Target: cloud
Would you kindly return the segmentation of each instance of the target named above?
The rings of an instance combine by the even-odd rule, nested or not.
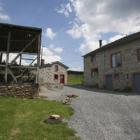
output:
[[[9,56],[9,62],[10,62],[19,54],[15,53],[10,53]],[[27,65],[31,62],[28,62],[24,60],[22,60],[22,65]],[[5,61],[6,63],[6,54],[4,52],[2,61]],[[16,61],[19,65],[20,60],[19,56]],[[29,58],[29,55],[28,56]]]
[[[0,21],[10,21],[10,16],[9,15],[5,13],[4,9],[1,3],[0,4]]]
[[[61,4],[60,8],[58,8],[56,9],[57,13],[64,14],[66,16],[64,17],[69,17],[70,13],[72,13],[72,6],[70,2],[66,4]]]
[[[53,50],[58,54],[61,54],[63,52],[63,48],[58,47]]]
[[[81,38],[82,34],[81,29],[77,23],[74,23],[74,24],[71,29],[67,30],[66,33],[70,35],[71,35],[72,38],[77,39]]]
[[[101,33],[113,33],[111,32],[118,34],[114,39],[119,37],[123,35],[128,34],[139,31],[140,29],[140,1],[138,0],[130,1],[132,0],[116,0],[118,1],[112,0],[105,0],[107,1],[101,0],[69,0],[70,6],[71,4],[72,11],[67,14],[69,14],[73,12],[75,12],[75,18],[79,20],[82,23],[78,23],[75,19],[73,22],[73,26],[69,29],[67,31],[68,34],[72,36],[72,38],[78,38],[83,37],[84,39],[80,47],[80,51],[83,53],[88,53],[86,52],[94,50],[99,46],[98,43],[97,43],[99,39],[102,39]],[[110,41],[113,41],[113,39],[110,39]]]
[[[45,32],[45,36],[50,39],[53,40],[56,35],[55,31],[54,33],[52,29],[53,28],[47,28]]]
[[[126,36],[127,35],[116,35],[112,37],[109,39],[109,42],[112,42],[117,40]]]
[[[52,44],[51,43],[48,47],[48,48],[58,54],[61,54],[63,52],[63,48],[59,47],[56,47]]]
[[[7,15],[2,13],[0,13],[0,21],[9,21],[10,19],[11,18]]]
[[[61,61],[61,54],[63,51],[63,49],[58,47],[56,47],[52,44],[51,44],[47,47],[43,47],[43,56],[42,57],[45,61],[45,63],[50,63],[56,61]]]

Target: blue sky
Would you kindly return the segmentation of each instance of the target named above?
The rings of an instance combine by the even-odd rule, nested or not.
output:
[[[59,60],[70,67],[72,69],[79,70],[83,70],[83,60],[81,56],[99,47],[98,40],[102,39],[104,44],[113,41],[126,35],[140,30],[139,20],[140,18],[138,13],[139,11],[139,1],[134,0],[132,4],[130,0],[125,0],[123,4],[121,0],[119,0],[116,2],[112,0],[109,1],[85,0],[27,0],[0,0],[0,22],[12,23],[15,24],[31,26],[39,27],[43,29],[42,38],[42,45],[44,49],[43,57],[47,63],[52,61]],[[130,22],[135,20],[136,18],[138,22],[134,23]],[[122,4],[124,6],[122,9]]]

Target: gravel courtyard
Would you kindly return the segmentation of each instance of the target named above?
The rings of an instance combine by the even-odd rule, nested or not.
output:
[[[81,136],[82,140],[140,140],[140,95],[127,95],[118,93],[103,91],[91,91],[87,89],[76,88],[72,87],[66,87],[65,86],[63,90],[54,90],[52,91],[42,87],[41,91],[41,95],[44,95],[53,100],[59,100],[59,101],[63,99],[65,95],[70,94],[75,94],[79,96],[78,98],[73,99],[72,104],[73,109],[74,107],[75,113],[72,117],[69,122],[69,126],[73,128],[77,131],[78,135]]]

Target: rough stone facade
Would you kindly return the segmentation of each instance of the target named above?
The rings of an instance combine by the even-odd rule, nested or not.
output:
[[[64,85],[62,84],[67,84],[67,68],[69,68],[63,65],[59,62],[60,63],[56,62],[55,62],[49,65],[46,65],[45,67],[45,65],[40,68],[39,73],[39,83],[42,84],[47,84],[49,86],[53,86],[51,85],[58,86],[61,84]],[[61,80],[63,79],[61,79],[64,75],[64,81]],[[58,67],[57,71],[56,69],[55,66],[56,67]]]
[[[84,81],[85,85],[92,86],[97,86],[100,88],[105,88],[106,86],[106,77],[107,75],[111,75],[113,79],[112,80],[112,86],[113,84],[112,90],[123,90],[129,88],[133,89],[134,84],[133,82],[134,74],[139,73],[140,73],[140,61],[138,61],[137,51],[140,49],[140,39],[137,39],[127,43],[123,44],[107,49],[103,50],[104,51],[99,51],[93,55],[91,54],[89,55],[85,55],[84,58]],[[114,68],[111,67],[111,55],[119,52],[121,54],[122,64],[120,67]],[[92,60],[93,56],[97,59],[96,60],[94,63]],[[93,69],[95,70],[94,75],[91,74]]]

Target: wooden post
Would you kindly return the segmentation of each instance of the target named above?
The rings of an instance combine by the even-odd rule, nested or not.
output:
[[[41,49],[41,59],[42,61],[43,53],[43,46]]]
[[[39,33],[38,38],[38,52],[37,56],[38,54],[37,59],[37,66],[36,79],[36,84],[39,84],[39,74],[40,60],[40,55],[41,41],[41,37]]]
[[[21,67],[21,64],[22,54],[20,54],[20,60],[19,64]]]
[[[5,74],[5,81],[7,84],[8,80],[7,82],[8,78],[8,66],[9,60],[9,56],[10,42],[11,36],[11,32],[9,31],[8,35],[7,44],[7,48],[6,57],[6,61]]]
[[[1,51],[0,56],[0,63],[2,63],[2,61],[3,53]]]

